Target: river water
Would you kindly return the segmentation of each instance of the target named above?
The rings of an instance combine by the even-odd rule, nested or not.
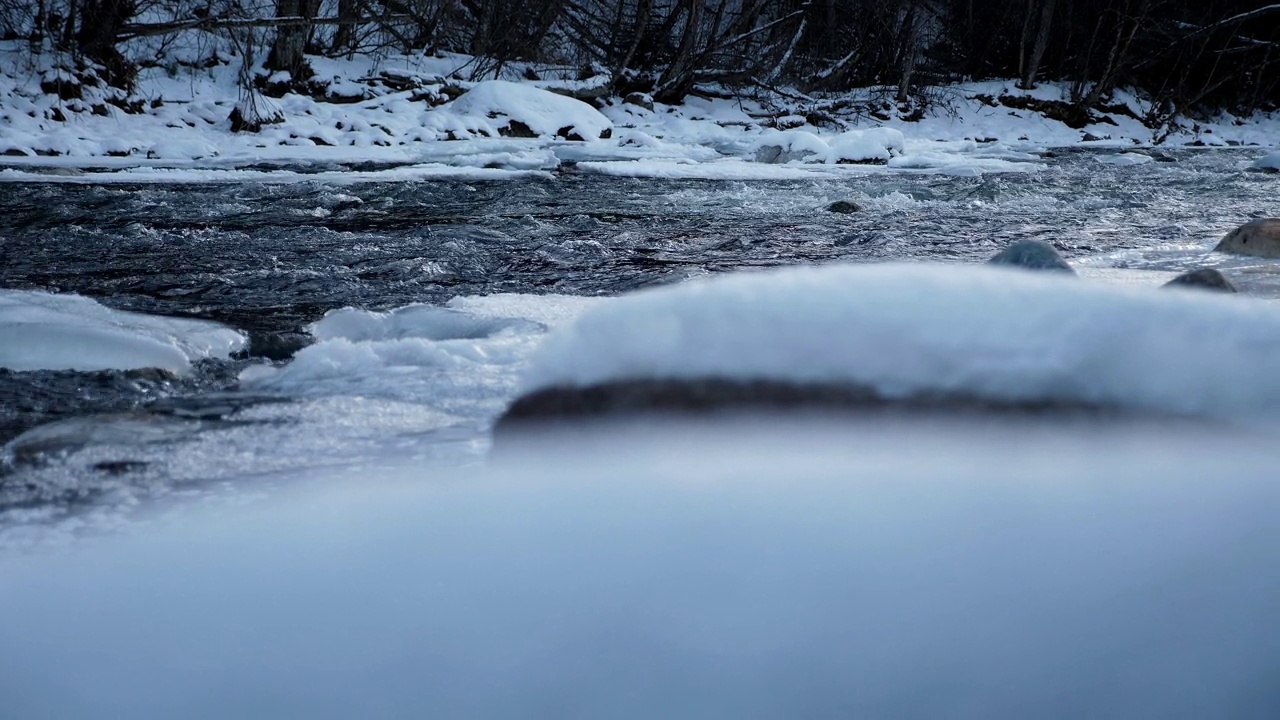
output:
[[[10,452],[0,473],[0,521],[11,527],[62,522],[102,505],[133,506],[148,497],[216,488],[322,465],[359,465],[390,452],[463,463],[484,454],[490,422],[512,398],[520,362],[536,337],[483,346],[483,364],[416,365],[418,373],[326,359],[324,369],[289,366],[291,354],[313,341],[305,328],[334,309],[390,310],[419,302],[523,318],[543,329],[572,314],[573,296],[602,296],[734,269],[799,263],[909,261],[980,262],[1017,238],[1047,239],[1080,267],[1166,271],[1219,266],[1245,291],[1274,298],[1280,291],[1266,264],[1212,255],[1210,248],[1223,233],[1251,217],[1276,215],[1277,177],[1245,171],[1256,152],[1176,151],[1160,162],[1124,167],[1100,162],[1096,153],[1066,151],[1043,158],[1040,170],[965,177],[905,172],[823,180],[750,182],[610,178],[564,173],[550,180],[178,185],[0,183],[0,291],[35,290],[90,297],[113,309],[217,321],[249,335],[249,349],[229,360],[204,360],[183,377],[142,372],[0,371],[0,443],[55,422],[52,440],[25,454]],[[826,212],[826,204],[844,198],[863,207],[854,215]],[[239,380],[269,366],[277,374],[257,383]]]

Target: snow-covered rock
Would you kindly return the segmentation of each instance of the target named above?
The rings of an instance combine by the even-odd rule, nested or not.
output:
[[[157,368],[177,373],[185,372],[194,360],[211,357],[226,357],[245,346],[247,339],[240,333],[212,322],[152,316],[110,309],[88,298],[31,291],[0,290],[0,368],[19,371],[42,370],[91,370]]]
[[[833,163],[851,163],[886,162],[891,158],[902,154],[905,150],[905,138],[902,132],[892,128],[878,127],[861,130],[851,130],[840,134],[830,141],[830,150],[827,161]]]
[[[775,130],[762,133],[754,145],[754,158],[757,162],[777,164],[799,162],[836,164],[859,163],[885,163],[904,152],[905,140],[902,132],[889,128],[871,128],[864,130],[850,130],[835,136],[828,140],[803,129]]]
[[[799,129],[769,131],[762,134],[756,144],[754,158],[757,162],[775,164],[798,162],[825,162],[830,152],[830,146],[815,134]]]
[[[1280,418],[1280,310],[1270,304],[1202,293],[1171,293],[1086,283],[1049,273],[1029,273],[987,266],[889,265],[796,268],[723,276],[637,293],[591,310],[574,325],[552,335],[534,356],[524,386],[527,391],[591,386],[637,379],[685,379],[774,380],[800,384],[834,384],[868,389],[880,398],[909,400],[920,396],[979,398],[998,403],[1058,402],[1192,416]]]
[[[478,83],[463,95],[427,114],[423,123],[431,128],[460,138],[473,135],[554,138],[573,140],[592,140],[610,137],[613,126],[609,119],[587,103],[529,85],[499,80]]]

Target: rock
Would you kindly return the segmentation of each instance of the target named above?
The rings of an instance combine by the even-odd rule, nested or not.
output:
[[[1203,268],[1182,274],[1162,286],[1177,288],[1184,287],[1197,288],[1211,291],[1229,293],[1236,293],[1237,289],[1222,273],[1215,269],[1209,268]]]
[[[1091,417],[1120,414],[1116,408],[1066,401],[1024,401],[974,397],[961,394],[925,393],[909,397],[885,396],[873,389],[852,384],[802,383],[778,380],[737,380],[721,378],[695,379],[637,379],[607,382],[583,387],[555,387],[538,390],[516,399],[495,425],[495,437],[525,430],[538,430],[580,423],[589,424],[603,418],[623,418],[649,414],[693,416],[732,411],[759,412],[837,412],[863,415],[900,414],[1068,416],[1084,414]]]
[[[654,111],[655,108],[653,98],[647,94],[638,92],[632,92],[625,96],[622,103],[632,105],[643,108],[649,111]]]
[[[1027,239],[1014,242],[989,260],[988,264],[1014,266],[1032,270],[1044,270],[1064,272],[1074,274],[1074,270],[1051,244],[1039,240]]]
[[[1088,132],[1083,133],[1082,142],[1095,142],[1102,141],[1104,138],[1096,136]]]
[[[851,201],[840,200],[834,202],[827,206],[827,210],[834,213],[849,214],[860,212],[862,207]]]
[[[1245,223],[1225,236],[1213,250],[1219,252],[1268,258],[1280,258],[1280,218],[1262,218]]]

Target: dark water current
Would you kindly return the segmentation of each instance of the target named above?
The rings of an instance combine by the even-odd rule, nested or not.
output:
[[[746,182],[627,179],[569,174],[538,181],[326,184],[108,185],[0,183],[0,288],[84,294],[117,309],[216,320],[251,334],[248,356],[231,362],[205,362],[191,378],[176,379],[140,373],[0,372],[0,443],[51,419],[134,408],[165,398],[199,398],[233,387],[237,372],[248,363],[281,360],[307,340],[301,328],[331,309],[347,306],[375,309],[501,292],[601,295],[742,267],[830,261],[937,260],[980,262],[1015,238],[1047,239],[1073,260],[1113,254],[1115,265],[1176,270],[1215,262],[1205,251],[1220,234],[1252,216],[1279,214],[1277,178],[1245,171],[1254,151],[1184,151],[1167,161],[1130,167],[1101,164],[1094,153],[1068,152],[1045,158],[1043,171],[964,177],[929,174],[889,174],[837,180]],[[864,211],[849,215],[826,212],[825,205],[840,198],[856,201]]]

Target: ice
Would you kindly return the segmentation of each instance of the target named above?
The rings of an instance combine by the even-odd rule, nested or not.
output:
[[[1152,157],[1148,155],[1139,153],[1126,152],[1117,154],[1099,156],[1096,160],[1101,163],[1120,166],[1129,166],[1146,164],[1155,161]]]
[[[377,312],[346,308],[328,312],[325,317],[308,328],[310,333],[319,340],[344,339],[357,342],[361,341],[418,338],[433,340],[488,338],[501,332],[542,331],[542,327],[515,318],[481,318],[465,312],[423,304],[404,306],[388,312]]]
[[[1038,434],[1004,426],[900,430],[871,425],[759,424],[672,428],[651,435],[574,444],[547,438],[537,454],[514,454],[486,469],[442,472],[421,462],[334,472],[258,506],[185,513],[147,532],[25,558],[1,557],[0,694],[11,717],[512,717],[546,714],[562,717],[1014,717],[1034,715],[1196,718],[1228,707],[1232,716],[1267,717],[1273,711],[1280,652],[1272,631],[1280,573],[1275,443],[1189,431],[1095,432],[1066,427]]]
[[[574,324],[552,334],[532,357],[524,389],[586,385],[636,378],[731,378],[847,383],[870,387],[891,398],[927,393],[957,394],[1003,401],[1066,401],[1193,416],[1280,422],[1280,307],[1262,300],[1098,284],[1019,270],[967,265],[888,264],[882,265],[806,267],[713,277],[636,293],[587,312]]]
[[[226,357],[245,346],[247,340],[241,333],[212,322],[153,316],[110,309],[89,298],[32,291],[0,290],[0,367],[12,370],[84,370],[158,368],[180,373],[187,371],[194,360],[211,357]]]
[[[245,370],[240,379],[243,389],[308,397],[342,396],[376,398],[424,404],[469,422],[484,424],[494,419],[514,394],[519,374],[529,354],[544,338],[546,329],[569,322],[599,300],[564,296],[501,295],[455,297],[444,307],[416,304],[385,312],[348,308],[332,312],[309,328],[319,342],[301,350],[281,369],[258,366]]]

